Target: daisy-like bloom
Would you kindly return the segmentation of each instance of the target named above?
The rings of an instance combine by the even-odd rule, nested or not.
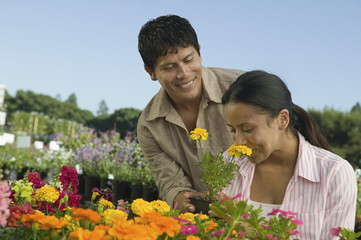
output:
[[[208,136],[208,133],[206,129],[199,128],[195,128],[194,130],[190,132],[190,138],[194,140],[203,141],[207,140]]]
[[[43,216],[43,217],[39,219],[39,228],[42,229],[58,229],[63,228],[68,226],[68,221],[67,221],[63,219],[59,219],[56,217],[52,215],[50,216]]]
[[[49,203],[53,203],[57,200],[58,200],[60,193],[54,188],[50,186],[45,186],[41,188],[36,190],[35,195],[36,200],[40,201],[44,201]]]
[[[115,209],[115,207],[113,203],[109,201],[102,198],[103,199],[100,199],[98,204],[99,206],[100,207],[104,209]]]
[[[164,216],[163,216],[159,213],[155,211],[150,211],[152,212],[148,212],[144,213],[141,217],[135,217],[134,219],[135,223],[144,224],[151,226],[154,232],[156,232],[158,236],[160,236],[164,234],[164,233],[171,237],[172,237],[177,233],[178,233],[181,228],[181,226],[176,219]]]
[[[128,214],[120,210],[114,209],[106,209],[101,215],[102,217],[102,221],[105,225],[112,226],[114,222],[118,222],[119,221],[123,222],[127,220],[128,216]]]
[[[194,234],[192,235],[197,234],[199,233],[199,232],[197,228],[194,224],[190,224],[192,225],[183,225],[181,231],[180,230],[181,235]]]
[[[154,210],[150,202],[144,200],[140,198],[138,198],[133,201],[131,205],[131,209],[133,213],[140,216],[145,213],[148,212],[152,211]]]
[[[159,200],[153,200],[155,201],[151,201],[150,203],[154,210],[158,212],[163,215],[170,211],[170,207],[165,201]]]
[[[89,209],[76,208],[72,208],[72,213],[74,221],[75,220],[79,220],[77,221],[83,220],[85,219],[90,221],[92,223],[100,223],[101,218],[97,212],[93,210]]]
[[[252,153],[252,149],[251,149],[244,145],[238,145],[234,144],[230,146],[227,151],[229,155],[234,157],[238,158],[243,155],[248,155],[249,157]]]

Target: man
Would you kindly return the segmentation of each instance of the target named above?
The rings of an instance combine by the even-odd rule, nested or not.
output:
[[[138,49],[143,60],[145,69],[153,81],[157,81],[161,84],[161,88],[148,104],[139,118],[137,130],[137,137],[160,193],[160,197],[171,206],[175,206],[183,212],[195,212],[194,206],[190,202],[189,197],[203,195],[207,190],[204,184],[200,180],[202,172],[197,164],[201,153],[198,143],[190,139],[189,134],[195,127],[207,129],[209,136],[207,141],[203,142],[202,146],[214,153],[224,152],[232,143],[231,135],[225,123],[221,101],[222,95],[229,86],[243,71],[237,70],[203,67],[201,63],[200,48],[195,30],[187,20],[175,15],[168,15],[159,17],[146,23],[141,29],[138,38]]]

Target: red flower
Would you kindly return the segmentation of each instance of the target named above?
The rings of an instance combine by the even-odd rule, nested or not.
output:
[[[27,214],[27,213],[31,214],[35,213],[30,204],[31,203],[26,202],[23,206],[18,205],[14,205],[9,207],[10,213],[8,221],[8,226],[12,227],[13,226],[19,226],[18,222],[23,214]]]
[[[45,186],[46,182],[46,181],[41,179],[39,175],[39,173],[35,172],[37,173],[31,173],[31,171],[28,175],[28,182],[32,182],[33,184],[33,186],[35,190],[40,188],[44,186]]]
[[[73,167],[64,165],[61,170],[60,173],[59,181],[60,181],[65,189],[68,189],[70,185],[71,185],[71,189],[69,189],[72,192],[76,194],[78,185],[79,185],[78,174],[75,168]]]

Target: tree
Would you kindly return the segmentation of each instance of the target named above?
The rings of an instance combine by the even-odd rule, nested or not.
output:
[[[98,116],[105,115],[109,114],[108,113],[109,108],[108,107],[105,101],[106,100],[101,100],[100,104],[99,102],[99,107],[97,113]]]
[[[75,94],[76,93],[72,93],[65,102],[67,102],[75,106],[77,106],[77,98]]]
[[[355,106],[352,107],[351,112],[352,113],[360,113],[361,115],[361,107],[359,102],[357,102]]]

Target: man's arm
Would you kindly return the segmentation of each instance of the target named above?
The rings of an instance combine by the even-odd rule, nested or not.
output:
[[[158,188],[161,198],[166,201],[169,205],[173,207],[175,197],[182,191],[192,192],[193,191],[191,182],[188,176],[185,175],[183,170],[180,165],[165,152],[164,151],[157,142],[150,131],[146,127],[142,126],[138,126],[137,137],[145,157],[149,164],[150,169],[155,182]],[[179,195],[178,202],[182,200]],[[172,143],[170,141],[169,145],[172,147]]]

